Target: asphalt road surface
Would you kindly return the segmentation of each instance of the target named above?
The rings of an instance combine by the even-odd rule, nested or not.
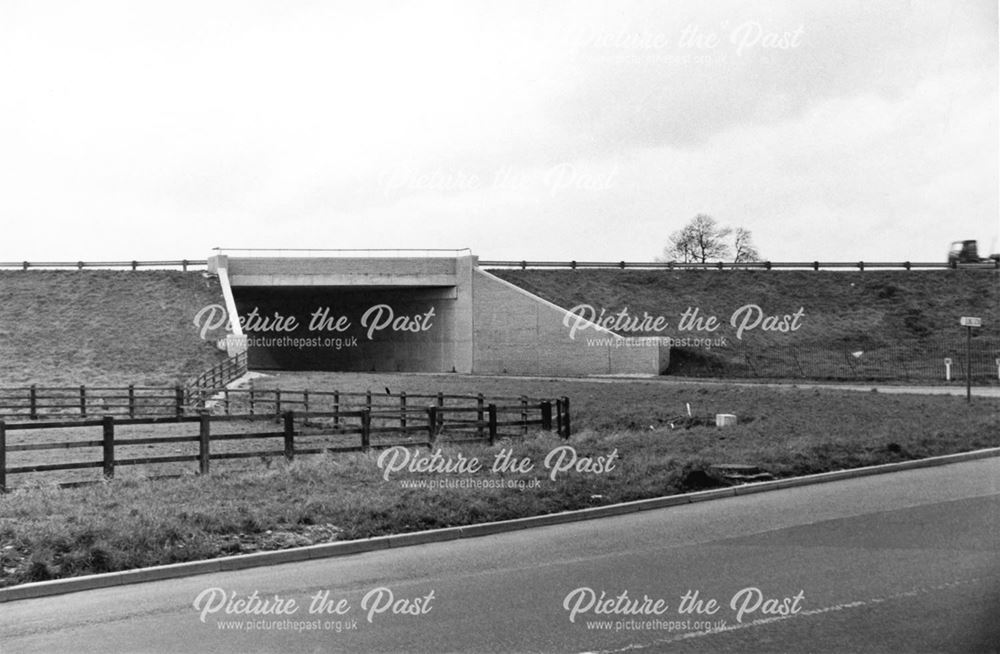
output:
[[[967,652],[1000,650],[1000,457],[983,460],[713,501],[613,518],[297,564],[291,564],[0,604],[0,651],[5,654],[24,652],[868,652]]]
[[[967,394],[966,386],[960,382],[944,385],[906,385],[874,382],[868,383],[841,382],[833,383],[788,380],[775,382],[763,381],[738,381],[730,379],[643,375],[618,375],[610,374],[584,377],[551,377],[505,376],[506,379],[520,379],[536,381],[540,379],[555,379],[562,382],[591,382],[620,384],[624,382],[652,384],[677,385],[703,385],[714,384],[727,386],[762,387],[781,389],[821,389],[858,392],[876,392],[892,394],[944,395],[963,396]],[[970,388],[972,397],[1000,398],[1000,386],[990,385],[975,385]]]

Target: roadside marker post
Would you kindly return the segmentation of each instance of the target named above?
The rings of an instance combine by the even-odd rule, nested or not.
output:
[[[982,321],[981,317],[972,317],[964,316],[960,318],[960,325],[966,327],[967,337],[967,350],[966,369],[967,391],[967,403],[971,403],[971,337],[973,328],[978,328],[982,326]]]

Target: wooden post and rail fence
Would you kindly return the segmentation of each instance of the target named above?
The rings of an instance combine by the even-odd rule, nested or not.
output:
[[[569,398],[497,402],[474,396],[463,405],[446,405],[447,395],[439,394],[435,403],[389,408],[373,403],[328,411],[303,411],[283,410],[279,413],[212,414],[208,409],[200,409],[196,415],[134,418],[106,415],[79,420],[10,422],[0,419],[0,491],[8,490],[8,475],[101,468],[103,479],[114,479],[116,468],[125,466],[196,463],[199,474],[208,474],[213,460],[281,456],[290,461],[297,455],[370,451],[399,445],[433,447],[439,442],[453,444],[472,442],[493,444],[500,438],[524,437],[534,428],[558,433],[563,439],[571,436]],[[11,455],[20,458],[29,452],[69,452],[81,449],[100,450],[100,459],[48,462],[23,462],[9,467]],[[196,434],[166,435],[149,427],[169,424],[198,425]],[[190,452],[135,456],[135,448],[178,448],[187,444]],[[226,443],[265,440],[265,446],[239,450],[228,447],[213,452],[213,444]],[[66,429],[73,439],[54,441],[26,436],[42,433],[47,437]],[[219,425],[240,423],[244,431],[218,431]],[[280,429],[244,429],[258,423],[279,424]],[[280,440],[280,448],[272,445]]]

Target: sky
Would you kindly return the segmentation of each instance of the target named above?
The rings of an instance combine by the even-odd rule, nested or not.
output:
[[[175,0],[171,2],[0,0],[0,261],[205,258],[215,248],[469,248],[483,259],[652,261],[671,236],[699,212],[750,230],[763,257],[775,261],[944,261],[951,240],[978,239],[981,251],[999,252],[998,3],[990,0],[686,2],[482,0],[395,2]]]

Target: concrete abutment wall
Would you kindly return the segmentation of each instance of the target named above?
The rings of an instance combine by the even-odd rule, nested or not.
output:
[[[410,372],[444,372],[539,375],[660,374],[667,368],[669,350],[651,341],[620,336],[589,322],[571,338],[568,322],[577,318],[565,310],[478,268],[476,256],[434,257],[228,257],[221,255],[209,260],[209,269],[218,273],[224,287],[229,315],[240,315],[246,329],[234,325],[233,333],[246,335],[250,368],[269,369]]]

